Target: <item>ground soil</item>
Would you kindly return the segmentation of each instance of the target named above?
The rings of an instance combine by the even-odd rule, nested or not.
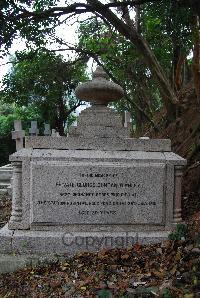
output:
[[[27,297],[32,298],[69,297],[83,298],[88,297],[92,298],[99,297],[127,298],[140,297],[158,297],[191,298],[200,297],[200,213],[196,213],[187,223],[187,225],[181,225],[177,231],[171,235],[171,240],[166,240],[160,244],[148,245],[144,246],[137,244],[127,248],[118,248],[110,250],[102,250],[96,253],[80,253],[71,258],[65,256],[59,257],[53,262],[25,268],[13,273],[0,275],[0,297]]]

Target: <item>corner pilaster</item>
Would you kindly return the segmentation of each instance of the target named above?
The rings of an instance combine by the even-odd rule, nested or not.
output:
[[[12,193],[12,211],[10,220],[8,224],[10,230],[11,229],[16,228],[18,223],[20,223],[22,220],[22,162],[12,162],[13,170],[13,177],[12,188],[13,186]]]
[[[183,172],[183,166],[175,166],[175,183],[174,200],[174,223],[176,224],[181,222],[182,221],[182,217],[181,215],[182,211],[181,202],[181,187]]]

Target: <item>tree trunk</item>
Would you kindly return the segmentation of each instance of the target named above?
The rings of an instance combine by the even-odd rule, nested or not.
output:
[[[97,0],[86,0],[94,9],[97,12],[101,15],[111,24],[118,30],[118,32],[128,39],[134,44],[138,51],[143,57],[147,65],[155,76],[158,83],[158,86],[166,108],[169,120],[175,116],[175,109],[177,102],[178,104],[177,98],[161,66],[150,48],[145,40],[142,36],[138,34],[137,30],[132,26],[128,25],[117,17],[110,9],[105,9],[103,4]]]
[[[175,71],[175,75],[174,80],[175,88],[178,92],[180,90],[184,81],[182,74],[183,73],[183,69],[185,62],[186,57],[184,55],[180,55],[176,65]]]
[[[199,16],[196,16],[196,30],[194,47],[193,52],[192,70],[193,78],[194,85],[197,97],[197,102],[200,103],[200,31],[199,33],[200,20]]]

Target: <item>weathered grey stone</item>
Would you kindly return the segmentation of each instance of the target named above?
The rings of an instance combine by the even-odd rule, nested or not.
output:
[[[11,164],[10,164],[0,167],[0,181],[9,181],[11,179],[12,175],[13,167],[12,168]]]
[[[47,136],[51,135],[51,133],[50,124],[46,124],[45,122],[44,127],[44,135]]]
[[[31,128],[29,130],[29,134],[33,136],[36,135],[36,137],[39,133],[39,129],[37,127],[37,121],[31,121]]]
[[[62,239],[63,237],[63,232],[42,231],[16,230],[14,233],[13,237],[12,246],[12,250],[16,253],[24,253],[28,254],[43,253],[67,253],[67,251]]]
[[[85,232],[69,233],[64,231],[60,232],[46,231],[15,231],[13,238],[13,250],[17,253],[35,254],[36,253],[63,253],[71,255],[81,251],[97,251],[104,248],[127,247],[136,243],[137,239],[137,233],[128,232],[117,232],[113,233],[103,232]]]
[[[69,137],[46,136],[42,137],[35,136],[26,138],[26,148],[10,156],[10,160],[14,162],[15,172],[13,183],[13,191],[12,215],[9,225],[12,235],[7,231],[0,235],[0,239],[15,252],[26,253],[63,253],[72,254],[78,251],[89,250],[97,250],[108,246],[115,247],[117,243],[116,239],[124,245],[123,238],[130,236],[131,244],[138,242],[142,243],[159,242],[167,238],[175,223],[181,220],[181,178],[182,168],[186,161],[177,155],[171,152],[171,140],[160,140],[143,137],[139,139],[128,138],[129,127],[123,127],[122,121],[116,112],[102,105],[107,103],[106,95],[113,94],[109,99],[119,97],[120,88],[104,80],[102,70],[100,74],[101,78],[91,82],[84,87],[80,87],[78,93],[82,97],[88,96],[94,105],[82,112],[78,120],[78,126],[69,130]],[[97,100],[93,97],[99,87],[99,91]],[[117,93],[112,93],[115,88]],[[92,90],[87,86],[92,86]]]
[[[10,229],[29,229],[30,227],[30,157],[32,156],[29,156],[29,159],[23,160],[22,165],[22,182],[23,188],[22,186],[22,191],[21,196],[22,194],[21,202],[22,210],[21,214],[20,221],[9,221],[9,223],[8,224]]]
[[[75,126],[71,126],[69,129],[69,134],[72,136],[76,136],[77,134],[77,127]]]
[[[102,115],[98,115],[101,113],[95,114],[92,113],[91,115],[82,115],[80,114],[79,118],[77,120],[77,126],[85,125],[87,124],[88,126],[97,125],[98,125],[103,122],[104,126],[109,126],[117,128],[120,127],[121,129],[122,125],[122,120],[120,116],[114,114],[114,116],[110,115],[108,116],[110,117],[105,117],[108,115],[104,115],[102,112]]]
[[[114,112],[110,109],[100,105],[96,105],[98,106],[93,106],[87,109],[80,114],[78,121],[78,125],[75,130],[72,126],[69,131],[69,136],[73,136],[75,135],[79,137],[90,138],[96,137],[99,138],[123,138],[128,137],[130,133],[128,128],[122,125],[122,119]]]
[[[138,242],[142,244],[158,243],[163,241],[166,240],[171,232],[170,229],[169,231],[165,231],[151,232],[139,232],[138,235]]]
[[[61,261],[59,262],[66,260],[66,258],[61,255],[53,254],[47,254],[45,251],[42,255],[42,253],[38,254],[24,254],[26,253],[20,254],[16,254],[18,253],[12,254],[0,254],[0,274],[5,273],[11,273],[22,268],[29,266],[34,267],[38,265],[49,264],[56,263],[54,262]]]
[[[68,165],[63,163],[55,162],[57,163],[32,162],[31,183],[34,187],[31,190],[32,203],[31,216],[33,223],[58,224],[62,225],[67,224],[145,224],[149,223],[153,224],[163,224],[164,216],[164,195],[163,191],[164,187],[164,165],[159,163],[139,165],[135,163],[131,164],[107,163],[102,162],[97,166],[91,166],[91,162],[85,163],[80,161],[78,162],[72,162]],[[131,178],[134,177],[134,182]]]
[[[14,123],[14,127],[15,131],[12,131],[12,140],[13,138],[16,142],[16,149],[17,151],[22,149],[24,145],[23,142],[25,136],[25,132],[26,131],[22,130],[22,125],[21,120],[15,120]]]
[[[30,265],[31,265],[31,259],[28,258],[21,255],[15,256],[17,255],[1,255],[0,253],[0,274],[10,273],[25,267],[25,266]]]
[[[32,154],[33,150],[32,148],[27,148],[25,149],[26,148],[22,149],[18,152],[16,152],[11,155],[10,155],[9,159],[11,162],[14,161],[24,161],[28,159],[29,160]]]
[[[166,210],[166,227],[169,227],[169,229],[173,227],[173,218],[174,200],[174,168],[171,164],[167,164],[166,169],[166,194],[165,198]]]
[[[131,121],[131,116],[130,112],[126,111],[124,113],[124,127],[129,127],[129,123],[130,124],[132,120]]]
[[[122,138],[129,137],[129,133],[127,129],[128,128],[122,127],[118,128],[118,130],[114,127],[109,126],[105,127],[99,125],[93,126],[83,125],[76,128],[76,134],[80,136],[84,136],[86,138],[100,137],[105,138],[109,138],[118,137]]]
[[[124,93],[122,87],[114,83],[107,80],[107,75],[104,71],[102,67],[98,66],[96,70],[93,74],[93,80],[85,83],[79,86],[75,89],[75,93],[77,97],[77,98],[91,102],[94,104],[106,104],[110,101],[113,101],[118,100],[123,97]]]
[[[154,243],[158,243],[166,239],[171,231],[159,231],[137,232],[133,232],[128,230],[124,232],[103,232],[69,232],[64,230],[59,232],[57,231],[32,231],[22,230],[20,231],[13,231],[12,242],[12,251],[16,254],[27,254],[31,256],[33,254],[61,254],[72,255],[78,252],[91,251],[98,251],[102,249],[116,248],[117,247],[122,248],[126,248],[137,243],[145,244]]]
[[[58,137],[60,138],[52,137],[46,137],[42,136],[40,137],[26,137],[25,140],[26,144],[25,148],[36,149],[63,149],[67,150],[71,149],[94,150],[122,151],[135,151],[164,152],[171,151],[171,141],[167,139],[158,140],[156,139],[144,140],[128,138],[123,139],[121,138],[110,138],[108,141],[108,138],[96,138],[74,137]]]
[[[178,155],[172,152],[166,152],[164,153],[167,163],[169,163],[173,165],[177,165],[184,166],[186,165],[186,160]]]
[[[10,195],[9,191],[11,187],[11,181],[13,169],[11,165],[10,164],[0,167],[0,194],[8,194]]]
[[[88,161],[92,162],[97,161],[105,161],[116,162],[120,161],[129,163],[131,161],[137,161],[137,163],[144,162],[161,162],[165,163],[165,156],[163,152],[156,152],[134,151],[114,151],[92,150],[71,150],[37,149],[32,150],[28,149],[24,149],[18,153],[13,154],[11,160],[14,160],[15,157],[17,161],[37,160],[44,161],[52,160],[50,161],[63,161],[64,158],[67,162],[70,161],[79,160],[80,162],[84,161]]]
[[[0,229],[0,252],[3,253],[8,253],[12,252],[12,243],[13,231],[8,229],[8,227],[6,224],[4,227]]]

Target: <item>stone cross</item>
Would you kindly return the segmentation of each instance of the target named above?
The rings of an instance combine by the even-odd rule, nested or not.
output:
[[[51,135],[51,132],[50,125],[45,123],[44,126],[44,135],[47,136]]]
[[[37,136],[39,133],[39,131],[37,127],[37,121],[31,121],[31,128],[29,130],[29,134],[33,136]]]
[[[23,148],[23,140],[25,136],[25,132],[26,131],[22,130],[22,125],[21,120],[14,120],[14,129],[16,130],[12,131],[12,139],[15,139],[16,143],[16,151],[17,151]]]

